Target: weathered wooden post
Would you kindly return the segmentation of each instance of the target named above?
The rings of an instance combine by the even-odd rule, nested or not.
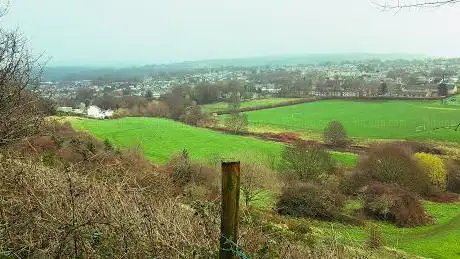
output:
[[[221,223],[220,250],[220,259],[230,259],[237,258],[236,255],[237,247],[236,247],[238,235],[237,233],[238,225],[238,218],[240,190],[240,162],[226,161],[222,161],[222,200]]]

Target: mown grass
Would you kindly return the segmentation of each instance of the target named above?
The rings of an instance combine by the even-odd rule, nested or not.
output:
[[[194,127],[170,120],[155,118],[123,118],[125,119],[112,120],[71,119],[72,124],[75,128],[89,131],[90,133],[103,140],[108,139],[114,144],[121,147],[131,147],[136,145],[140,145],[145,155],[155,163],[165,163],[174,154],[179,152],[184,149],[188,150],[193,160],[202,161],[208,161],[211,159],[221,157],[231,159],[236,159],[246,162],[250,162],[258,160],[276,165],[279,161],[280,155],[283,145],[279,143],[261,140],[249,137],[230,135],[201,128]],[[350,167],[354,166],[358,160],[358,156],[351,153],[332,152],[332,156],[338,161],[339,165]]]
[[[297,99],[295,98],[263,98],[265,99],[260,99],[252,100],[241,102],[241,108],[251,107],[258,106],[276,104],[287,102]],[[225,110],[229,109],[228,108],[228,103],[224,102],[219,102],[217,103],[202,105],[202,111],[206,113],[210,113]]]
[[[250,131],[273,131],[277,132],[284,131],[298,132],[309,138],[317,138],[321,136],[322,131],[329,121],[335,120],[342,121],[350,137],[358,139],[389,139],[430,140],[460,142],[460,131],[455,131],[451,129],[437,129],[444,127],[454,125],[460,122],[458,115],[460,114],[460,106],[441,104],[441,101],[362,101],[340,100],[327,100],[290,106],[247,112]]]

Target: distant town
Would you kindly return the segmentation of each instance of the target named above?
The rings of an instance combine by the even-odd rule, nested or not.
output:
[[[232,90],[226,90],[225,85],[234,84],[238,85],[238,91],[242,101],[267,97],[366,97],[382,96],[387,97],[432,98],[456,94],[460,83],[460,59],[419,59],[407,60],[401,59],[391,60],[369,59],[358,61],[324,62],[316,64],[282,65],[284,64],[251,66],[221,66],[188,68],[183,71],[176,68],[170,72],[166,66],[160,73],[148,73],[147,69],[142,76],[133,77],[129,76],[123,77],[123,70],[114,78],[103,74],[96,76],[92,74],[86,79],[84,73],[80,74],[78,79],[63,79],[48,81],[44,80],[41,84],[41,88],[44,94],[50,95],[65,112],[87,113],[86,109],[90,106],[100,107],[100,111],[93,111],[92,117],[112,116],[111,112],[103,114],[103,110],[114,110],[119,108],[119,103],[111,102],[109,98],[121,98],[125,96],[145,97],[149,99],[160,99],[173,88],[183,86],[193,88],[199,86],[216,87],[215,97],[211,98],[192,96],[201,104],[222,101],[228,98]]]

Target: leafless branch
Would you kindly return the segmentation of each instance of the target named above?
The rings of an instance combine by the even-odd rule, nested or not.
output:
[[[26,41],[22,35],[16,30],[11,31],[0,28],[0,119],[0,146],[17,140],[34,133],[42,122],[44,116],[42,112],[41,102],[38,96],[38,87],[43,66],[39,63],[41,56],[32,55],[27,46]],[[3,6],[0,2],[0,18],[4,13]]]
[[[373,1],[373,3],[381,9],[384,10],[397,10],[413,8],[435,8],[448,5],[453,5],[459,3],[460,3],[460,0],[446,0],[432,1],[428,1],[422,0],[424,1],[416,0],[396,0],[392,1],[388,1],[384,2],[378,1]]]

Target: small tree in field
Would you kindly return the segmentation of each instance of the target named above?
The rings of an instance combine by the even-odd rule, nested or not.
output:
[[[329,153],[323,149],[319,145],[300,142],[294,143],[296,144],[286,146],[282,154],[282,162],[281,166],[284,171],[303,181],[314,181],[326,178],[330,174],[334,171],[334,162]]]
[[[233,131],[234,132],[247,131],[248,127],[248,122],[247,115],[243,113],[231,113],[228,118],[225,119],[225,127]]]
[[[323,132],[323,139],[325,143],[336,146],[343,146],[347,145],[348,141],[347,134],[345,129],[343,125],[340,121],[330,121],[326,127]]]

